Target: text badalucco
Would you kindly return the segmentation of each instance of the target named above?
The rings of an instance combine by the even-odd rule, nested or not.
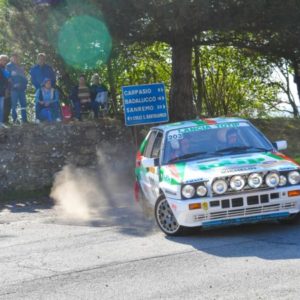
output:
[[[136,89],[134,90],[124,91],[124,95],[127,97],[130,96],[128,97],[132,96],[133,97],[129,99],[125,99],[125,103],[126,105],[131,104],[137,104],[150,103],[158,101],[164,101],[165,99],[164,95],[156,97],[157,96],[139,97],[141,95],[148,95],[152,93],[152,90],[150,89]],[[161,92],[161,89],[159,89],[159,92]]]

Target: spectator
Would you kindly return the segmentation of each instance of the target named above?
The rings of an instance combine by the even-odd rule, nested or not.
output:
[[[84,75],[80,75],[78,85],[75,86],[72,90],[70,96],[70,100],[71,98],[74,107],[75,117],[76,119],[81,120],[81,116],[82,110],[87,110],[85,109],[93,110],[94,114],[94,117],[97,118],[98,116],[99,104],[94,101],[91,100],[91,95],[90,90],[86,83]]]
[[[42,88],[38,89],[35,96],[36,107],[36,122],[38,123],[41,121],[61,121],[60,107],[59,100],[59,96],[58,91],[54,88],[52,86],[51,79],[47,78],[43,81],[42,86]]]
[[[92,77],[91,94],[91,100],[96,102],[100,108],[101,107],[106,113],[108,110],[108,92],[106,87],[102,84],[101,84],[99,75],[98,74],[94,74]],[[97,109],[97,116],[98,118],[98,113],[99,109]]]
[[[6,127],[4,124],[4,103],[5,97],[8,91],[8,85],[9,87],[8,79],[9,75],[6,69],[5,68],[8,61],[8,57],[5,55],[0,55],[0,127]]]
[[[56,76],[54,71],[51,66],[50,66],[44,62],[46,62],[46,55],[43,53],[39,53],[37,57],[38,63],[38,64],[32,67],[30,71],[31,79],[32,83],[35,88],[36,91],[41,88],[41,86],[45,79],[47,78],[51,80],[51,87],[55,87],[56,80]]]
[[[11,106],[13,122],[16,123],[18,122],[17,115],[17,111],[16,111],[18,103],[20,103],[21,111],[22,122],[25,123],[27,122],[26,105],[26,96],[25,92],[27,87],[27,80],[23,68],[19,64],[19,57],[16,53],[11,56],[11,61],[7,64],[6,68],[10,74],[10,88]]]

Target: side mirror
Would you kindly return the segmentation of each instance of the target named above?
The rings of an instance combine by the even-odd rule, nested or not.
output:
[[[273,145],[278,151],[287,149],[287,141],[281,140],[283,141],[277,141],[271,144],[273,144]]]
[[[157,158],[148,158],[144,157],[142,160],[142,162],[141,162],[143,167],[147,168],[154,167],[159,165],[159,159]]]

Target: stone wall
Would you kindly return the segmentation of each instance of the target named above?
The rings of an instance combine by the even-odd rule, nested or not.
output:
[[[288,143],[288,149],[282,152],[288,155],[298,159],[300,159],[300,119],[276,118],[274,119],[261,119],[251,120],[251,122],[265,134],[272,143],[279,140],[286,140]]]
[[[122,122],[107,120],[96,122],[87,121],[74,123],[34,124],[28,124],[21,126],[13,126],[7,129],[0,129],[0,200],[9,193],[15,191],[34,191],[52,186],[54,175],[67,165],[72,165],[80,167],[96,168],[98,164],[98,154],[101,153],[104,160],[108,162],[110,171],[124,174],[124,179],[134,177],[134,160],[136,151],[131,130],[125,127]],[[273,141],[284,139],[288,141],[289,147],[286,153],[294,157],[300,158],[300,120],[284,119],[275,119],[271,120],[253,120],[254,124]],[[138,127],[139,143],[150,127]]]
[[[128,174],[134,170],[134,164],[135,148],[130,129],[126,128],[120,123],[116,121],[103,120],[98,122],[87,122],[43,124],[26,124],[22,126],[16,126],[6,129],[0,129],[0,201],[4,193],[15,191],[27,191],[41,189],[45,187],[51,187],[55,174],[59,171],[66,165],[74,165],[80,167],[96,168],[99,152],[110,165],[110,170],[126,170]]]

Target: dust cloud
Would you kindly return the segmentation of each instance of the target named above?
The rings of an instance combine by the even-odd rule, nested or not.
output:
[[[118,162],[107,160],[107,158],[98,148],[97,153],[97,166],[92,168],[87,168],[77,167],[73,165],[67,165],[56,175],[50,196],[55,202],[55,208],[60,219],[68,222],[86,224],[96,226],[120,226],[124,229],[132,226],[146,231],[153,227],[153,218],[144,214],[139,204],[135,202],[133,190],[134,178],[134,159],[132,163],[132,167],[128,172],[128,156],[124,155]]]

